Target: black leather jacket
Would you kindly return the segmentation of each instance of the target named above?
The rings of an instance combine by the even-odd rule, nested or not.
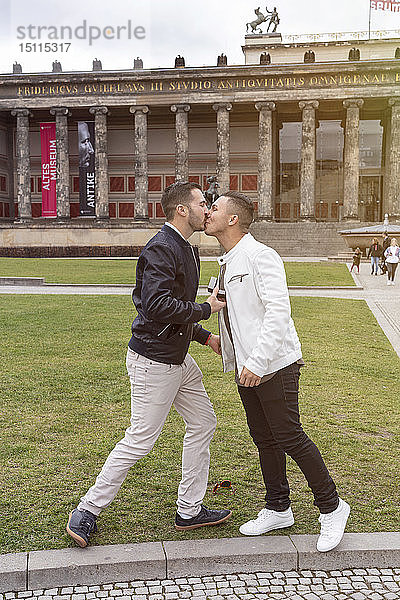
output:
[[[132,335],[128,346],[134,351],[148,358],[162,363],[181,364],[184,360],[192,339],[204,344],[211,333],[203,328],[196,322],[210,317],[212,307],[207,303],[199,304],[195,302],[199,282],[200,262],[197,248],[192,246],[167,224],[149,241],[139,256],[136,272],[136,284],[132,295],[138,314],[132,325]]]

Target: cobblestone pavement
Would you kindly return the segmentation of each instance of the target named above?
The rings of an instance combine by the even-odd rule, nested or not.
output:
[[[400,569],[380,569],[370,568],[327,572],[323,571],[263,572],[252,574],[244,574],[179,578],[172,580],[136,581],[95,586],[81,586],[0,594],[0,600],[28,599],[43,600],[91,600],[121,597],[121,600],[175,600],[183,599],[203,600],[248,600],[252,599],[263,600],[366,600],[400,600]]]

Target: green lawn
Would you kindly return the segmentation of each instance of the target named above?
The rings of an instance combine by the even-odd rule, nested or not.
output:
[[[136,260],[130,259],[119,260],[115,259],[57,259],[23,258],[0,258],[0,276],[11,277],[15,276],[24,277],[44,277],[46,283],[91,284],[134,284],[135,278]],[[333,263],[290,263],[285,264],[289,285],[354,285],[354,282],[345,265]],[[211,275],[218,275],[218,264],[213,261],[202,261],[200,284],[208,284]]]
[[[122,436],[129,422],[130,400],[124,361],[133,310],[129,297],[29,296],[0,295],[1,398],[0,419],[2,438],[0,449],[0,553],[64,547],[72,544],[64,531],[67,515],[94,480],[108,453]],[[400,501],[398,484],[400,428],[398,392],[400,387],[400,361],[364,302],[314,298],[292,298],[293,314],[302,342],[306,366],[302,370],[301,405],[304,426],[321,450],[343,496],[353,507],[347,531],[359,532],[397,530],[400,520]],[[181,420],[173,410],[154,450],[133,468],[115,501],[99,518],[99,533],[92,538],[95,544],[238,536],[238,526],[262,509],[264,493],[255,449],[247,432],[243,411],[231,375],[221,374],[220,359],[208,349],[193,343],[192,352],[203,370],[205,383],[218,416],[219,424],[211,449],[210,489],[219,479],[230,478],[236,489],[235,494],[206,495],[205,504],[209,506],[230,506],[234,511],[234,517],[224,526],[184,533],[176,532],[173,527],[176,493],[180,475],[180,457],[183,428]],[[318,514],[312,503],[312,496],[297,466],[289,459],[288,466],[296,524],[289,531],[293,533],[318,533]],[[216,331],[216,321],[213,316],[210,327]]]

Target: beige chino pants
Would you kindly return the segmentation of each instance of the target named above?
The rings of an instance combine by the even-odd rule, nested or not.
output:
[[[184,420],[186,428],[183,444],[182,463],[182,479],[179,485],[177,505],[179,510],[190,516],[195,516],[198,512],[207,488],[210,456],[209,447],[216,425],[216,416],[202,382],[202,374],[194,359],[188,353],[182,365],[163,364],[146,358],[128,349],[126,364],[131,383],[131,426],[126,430],[124,438],[112,450],[94,484],[83,497],[78,507],[81,510],[88,510],[97,515],[113,501],[131,467],[150,452],[160,434],[172,404]]]

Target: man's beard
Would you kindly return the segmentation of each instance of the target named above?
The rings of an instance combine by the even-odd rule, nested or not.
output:
[[[188,223],[193,230],[194,231],[204,231],[205,229],[204,224],[205,226],[205,220],[203,216],[202,220],[200,217],[196,217],[194,214],[193,210],[192,210],[189,205],[189,218]]]

